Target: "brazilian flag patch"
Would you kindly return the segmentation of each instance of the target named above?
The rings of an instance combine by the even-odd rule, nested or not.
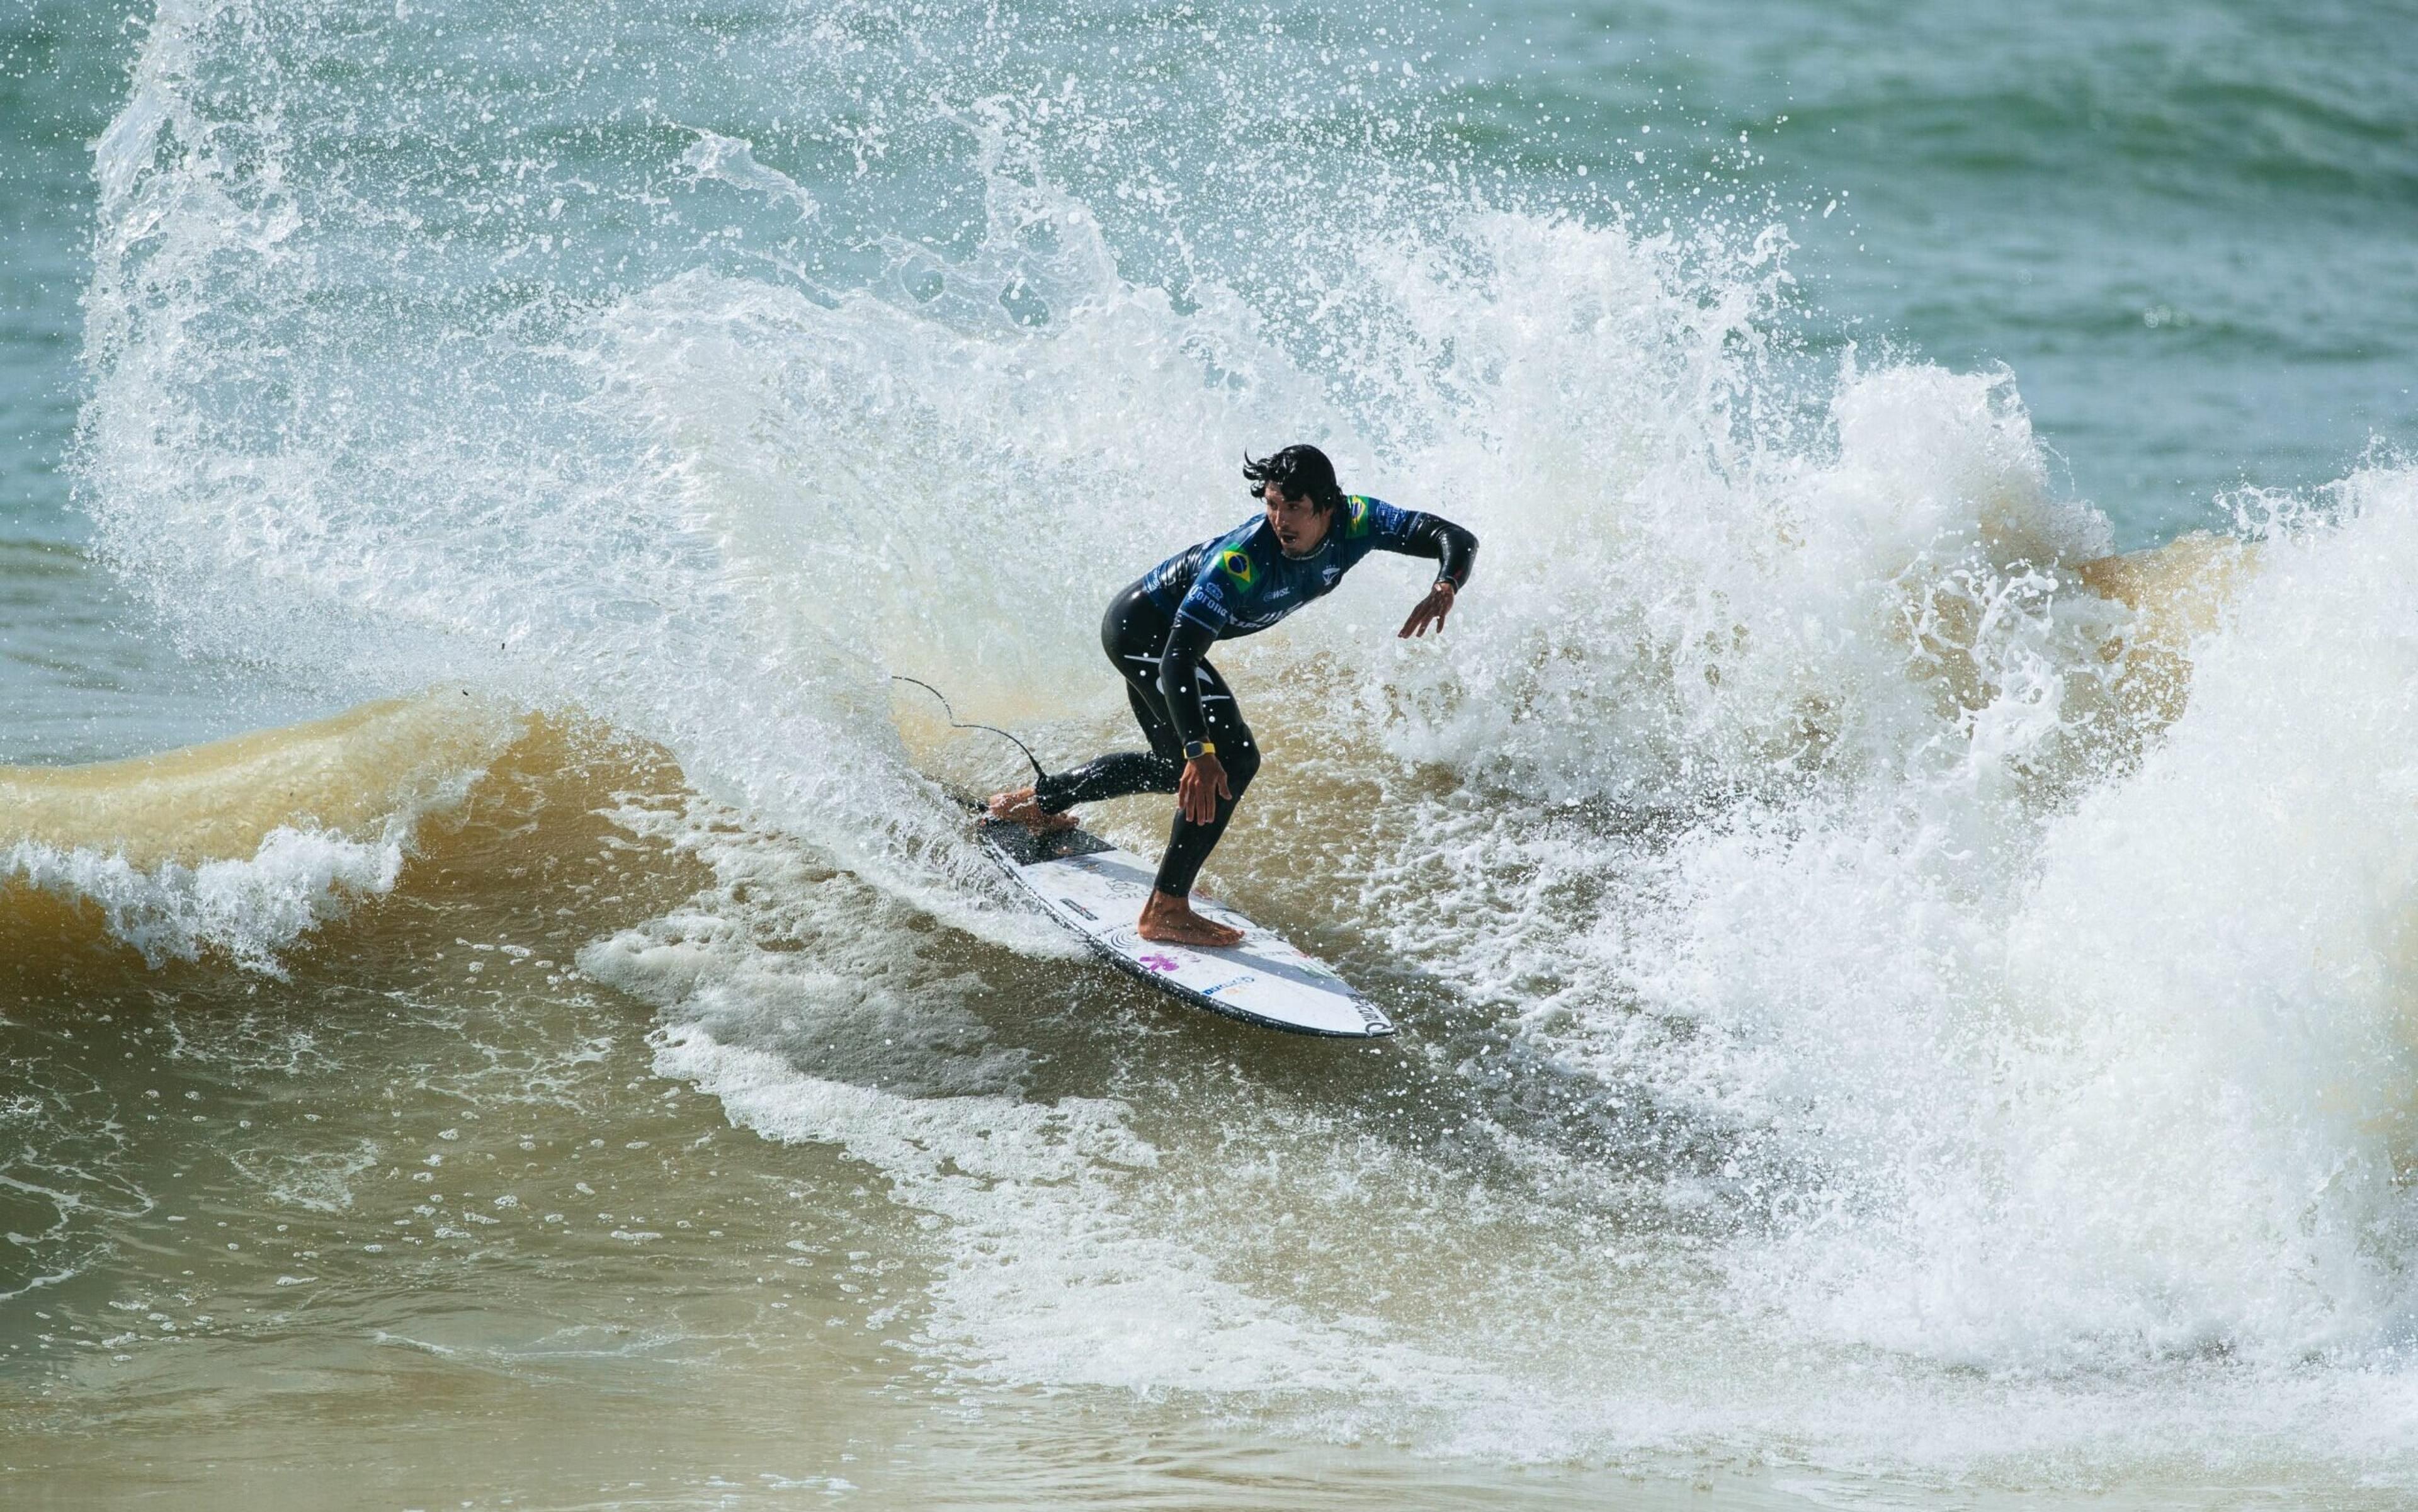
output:
[[[1221,552],[1218,564],[1221,571],[1235,582],[1238,587],[1247,591],[1253,588],[1255,583],[1255,567],[1247,554],[1240,549],[1229,548]]]
[[[1370,516],[1368,498],[1361,496],[1349,496],[1346,501],[1349,512],[1345,532],[1347,539],[1357,539],[1367,535],[1370,527]]]

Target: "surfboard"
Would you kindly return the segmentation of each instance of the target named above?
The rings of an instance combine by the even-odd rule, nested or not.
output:
[[[1342,1038],[1374,1038],[1394,1033],[1391,1020],[1326,965],[1235,911],[1195,895],[1196,912],[1245,932],[1239,945],[1222,949],[1156,943],[1140,939],[1133,924],[1154,884],[1155,866],[1079,829],[1044,832],[976,816],[976,837],[1011,878],[1047,912],[1079,938],[1105,962],[1181,1000],[1238,1020],[1292,1032]]]

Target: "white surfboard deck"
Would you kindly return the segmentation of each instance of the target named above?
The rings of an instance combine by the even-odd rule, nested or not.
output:
[[[1238,946],[1221,949],[1155,943],[1140,939],[1134,924],[1153,887],[1156,867],[1079,829],[1043,832],[978,817],[976,835],[999,863],[1040,905],[1110,963],[1189,1003],[1241,1020],[1297,1033],[1349,1038],[1381,1037],[1395,1032],[1391,1020],[1328,967],[1235,911],[1195,896],[1196,912],[1245,932]]]

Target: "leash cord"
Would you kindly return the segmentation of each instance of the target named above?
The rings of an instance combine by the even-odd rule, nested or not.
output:
[[[1044,779],[1047,775],[1038,760],[1024,742],[1011,733],[994,726],[956,721],[948,700],[937,688],[918,679],[893,674],[890,680],[908,683],[924,689],[939,700],[951,728],[978,730],[998,735],[1015,744],[1026,756],[1036,775],[1036,781]]]

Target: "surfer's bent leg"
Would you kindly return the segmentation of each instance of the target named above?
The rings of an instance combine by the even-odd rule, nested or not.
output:
[[[1219,798],[1214,818],[1208,824],[1194,824],[1178,810],[1155,883],[1156,890],[1179,897],[1188,897],[1201,867],[1218,842],[1234,809],[1259,768],[1261,759],[1254,739],[1222,677],[1205,662],[1196,664],[1206,726],[1232,796]]]
[[[1142,593],[1139,582],[1119,594],[1110,606],[1102,623],[1102,648],[1126,684],[1130,708],[1151,749],[1147,752],[1112,753],[1067,771],[1047,775],[1035,784],[1035,800],[1044,813],[1058,814],[1078,804],[1145,792],[1174,793],[1182,771],[1181,740],[1163,708],[1156,687],[1159,661],[1168,630],[1167,617]]]
[[[1065,772],[1049,774],[1035,783],[1035,801],[1044,813],[1058,814],[1077,804],[1144,792],[1174,793],[1183,771],[1183,739],[1167,709],[1159,679],[1171,628],[1169,617],[1143,593],[1138,582],[1112,600],[1102,623],[1102,648],[1126,683],[1130,707],[1151,750],[1113,753]],[[1215,743],[1232,797],[1220,799],[1213,820],[1196,825],[1178,813],[1155,883],[1158,891],[1187,897],[1200,869],[1220,838],[1233,809],[1261,764],[1256,743],[1228,686],[1212,665],[1197,662],[1195,677],[1208,738]]]
[[[1162,735],[1171,742],[1174,740],[1172,727],[1152,700],[1147,700],[1129,681],[1126,691],[1136,718],[1154,746],[1153,751],[1110,753],[1068,771],[1050,775],[1036,783],[1035,797],[1044,813],[1058,813],[1079,803],[1145,792],[1174,793],[1182,769],[1180,755],[1167,755],[1157,750]]]

